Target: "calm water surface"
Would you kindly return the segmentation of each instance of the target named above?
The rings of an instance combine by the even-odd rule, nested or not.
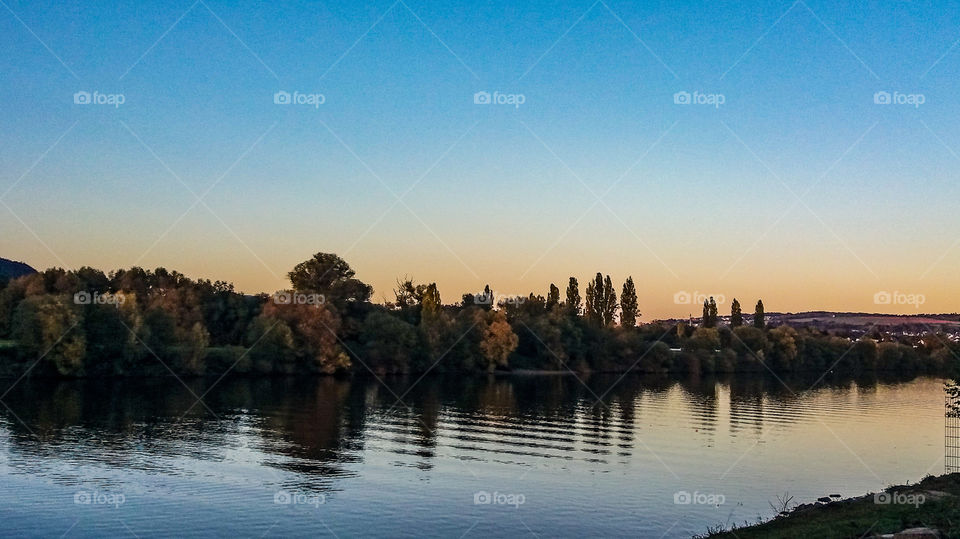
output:
[[[387,378],[384,385],[373,379],[261,379],[117,381],[21,382],[2,399],[0,414],[0,536],[148,536],[320,537],[519,537],[523,536],[686,537],[721,523],[752,521],[772,514],[769,502],[786,492],[802,503],[833,493],[851,496],[943,472],[943,380],[923,377],[907,381],[847,380],[838,381],[788,380],[789,390],[776,380],[759,377],[681,379],[596,375],[579,380],[571,376],[463,377]],[[723,504],[675,504],[682,492]]]

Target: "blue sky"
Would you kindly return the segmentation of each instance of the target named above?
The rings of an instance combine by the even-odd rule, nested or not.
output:
[[[878,310],[870,301],[877,289],[926,294],[925,310],[955,311],[956,211],[960,129],[957,124],[960,22],[958,3],[892,2],[880,8],[845,2],[573,2],[289,2],[48,3],[3,1],[0,12],[0,123],[0,255],[39,266],[167,266],[198,277],[226,278],[248,292],[279,288],[288,269],[317,250],[339,252],[384,296],[399,275],[439,282],[446,301],[489,282],[504,293],[544,292],[547,284],[603,271],[621,279],[632,273],[652,316],[685,315],[688,309],[669,300],[677,289],[764,298],[771,310],[816,308]],[[125,96],[121,106],[75,105],[72,95],[80,90]],[[277,90],[324,95],[320,107],[274,104]],[[475,91],[524,95],[522,106],[476,105]],[[675,92],[723,95],[722,106],[674,104]],[[920,106],[874,103],[878,91],[924,97]]]

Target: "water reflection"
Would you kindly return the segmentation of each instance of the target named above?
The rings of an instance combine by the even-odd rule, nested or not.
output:
[[[351,488],[375,500],[379,486],[409,473],[419,481],[438,481],[454,491],[484,475],[545,480],[527,498],[556,496],[556,491],[573,488],[568,473],[611,474],[605,490],[624,498],[657,496],[645,510],[655,515],[676,510],[661,499],[682,481],[728,479],[731,490],[766,481],[772,474],[807,463],[804,448],[831,448],[833,437],[816,429],[818,421],[834,424],[841,433],[865,424],[908,432],[911,427],[884,411],[905,405],[936,414],[932,402],[940,402],[938,381],[869,377],[851,378],[800,376],[781,380],[762,376],[672,378],[664,376],[492,376],[388,377],[382,383],[372,378],[239,378],[190,380],[158,379],[50,381],[28,380],[18,383],[2,400],[10,408],[0,408],[0,440],[6,473],[36,477],[56,485],[98,484],[153,489],[142,477],[193,478],[210,490],[266,487],[351,495]],[[903,464],[887,454],[871,465],[885,479]],[[745,495],[747,518],[753,518],[767,507]],[[781,449],[779,457],[752,447],[770,442]],[[703,531],[705,524],[696,523],[675,530]],[[802,487],[822,495],[823,485],[810,483]],[[832,458],[843,468],[847,455],[838,451]],[[868,430],[857,436],[873,448]],[[167,484],[166,489],[198,488]],[[796,453],[783,456],[783,447]]]

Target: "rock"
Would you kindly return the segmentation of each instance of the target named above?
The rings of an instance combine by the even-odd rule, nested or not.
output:
[[[925,527],[919,527],[915,528],[910,528],[893,534],[893,539],[939,539],[941,536],[937,530]]]
[[[828,503],[832,500],[828,497],[821,497],[817,499],[818,502],[827,503]]]

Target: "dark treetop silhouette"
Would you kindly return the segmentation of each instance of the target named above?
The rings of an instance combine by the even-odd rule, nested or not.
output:
[[[318,253],[288,273],[292,288],[272,295],[243,295],[223,281],[192,280],[175,271],[134,268],[106,273],[86,266],[72,272],[56,268],[0,282],[0,375],[96,376],[246,374],[455,372],[488,372],[506,370],[689,372],[845,371],[886,370],[905,372],[942,372],[958,346],[938,334],[895,336],[875,330],[865,335],[786,326],[768,327],[760,300],[752,320],[746,321],[735,298],[728,325],[723,323],[712,298],[704,304],[703,318],[680,323],[659,321],[637,325],[640,308],[633,277],[623,284],[619,303],[612,279],[599,273],[588,283],[582,305],[578,280],[571,276],[562,302],[559,287],[550,283],[547,295],[495,299],[488,285],[483,292],[463,295],[457,304],[444,304],[435,283],[398,282],[394,301],[381,305],[370,303],[372,288],[358,279],[348,263],[334,254]]]

